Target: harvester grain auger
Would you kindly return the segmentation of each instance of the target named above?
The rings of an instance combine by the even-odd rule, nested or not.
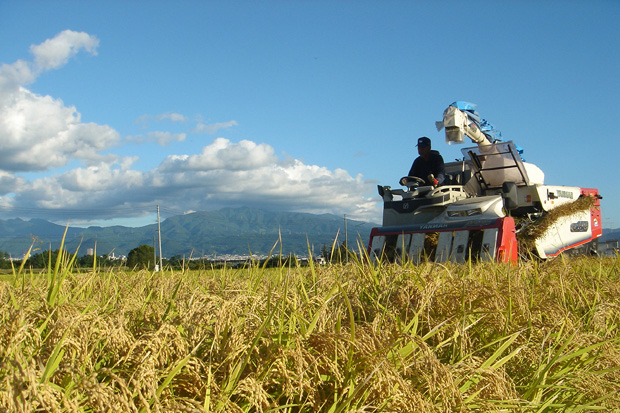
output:
[[[519,256],[526,257],[535,256],[545,260],[565,252],[571,254],[596,254],[597,240],[602,234],[600,204],[601,197],[596,189],[544,184],[544,173],[536,166],[523,160],[521,156],[522,150],[511,141],[502,141],[500,133],[477,113],[475,105],[462,101],[452,103],[444,112],[443,121],[436,123],[438,130],[444,129],[448,144],[465,142],[465,136],[477,145],[462,149],[463,161],[446,163],[446,178],[442,186],[425,186],[424,180],[408,177],[405,189],[393,189],[389,186],[379,186],[378,191],[384,202],[382,227],[372,228],[368,249],[371,260],[405,261],[463,262],[469,259],[477,261],[517,262]]]

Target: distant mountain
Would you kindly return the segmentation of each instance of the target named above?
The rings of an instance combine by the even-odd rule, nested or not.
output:
[[[55,240],[61,240],[65,231],[65,227],[51,223],[41,219],[34,219],[27,221],[17,218],[8,220],[0,220],[0,250],[7,252],[14,256],[20,256],[26,252],[32,245],[34,249],[49,249],[49,245]],[[67,239],[73,238],[79,232],[80,228],[67,228]]]
[[[267,254],[281,237],[282,254],[294,253],[306,256],[309,247],[318,256],[323,245],[330,247],[338,235],[338,242],[345,241],[344,217],[328,214],[318,215],[305,213],[277,212],[248,208],[228,208],[215,211],[200,212],[170,217],[161,222],[163,256],[168,258],[175,255],[196,256],[219,254]],[[108,227],[68,228],[65,243],[67,251],[75,252],[79,246],[78,255],[86,255],[86,249],[96,247],[97,254],[127,255],[130,250],[142,244],[156,245],[157,224],[137,228],[118,226]],[[38,219],[30,220],[13,219],[0,221],[0,249],[17,257],[23,255],[33,243],[37,251],[58,249],[66,227]],[[359,238],[366,244],[372,227],[377,225],[353,220],[347,220],[347,235],[350,246],[356,246]],[[280,244],[274,252],[280,253]]]
[[[600,239],[600,241],[605,241],[614,239],[615,240],[620,240],[620,228],[616,228],[618,229],[603,229],[603,235]]]

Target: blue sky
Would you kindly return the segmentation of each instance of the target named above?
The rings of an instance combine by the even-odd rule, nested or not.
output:
[[[338,214],[380,223],[382,203],[376,192],[377,184],[397,186],[416,155],[415,143],[419,136],[429,136],[446,161],[460,158],[462,145],[448,146],[434,124],[453,100],[477,103],[479,114],[525,150],[524,157],[544,170],[546,184],[598,188],[603,197],[603,226],[620,228],[618,97],[620,93],[620,3],[616,1],[440,1],[5,1],[0,1],[0,212],[4,217],[41,218],[74,225],[141,225],[152,223],[156,204],[164,215],[244,205],[270,209]]]

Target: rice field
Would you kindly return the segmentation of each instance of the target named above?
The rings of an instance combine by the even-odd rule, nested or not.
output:
[[[0,412],[339,412],[620,411],[620,258],[559,259],[549,262],[523,262],[516,266],[489,264],[367,264],[357,261],[339,265],[301,267],[289,261],[274,269],[256,265],[241,269],[148,272],[97,269],[73,272],[71,256],[63,256],[41,273],[19,268],[0,280]]]

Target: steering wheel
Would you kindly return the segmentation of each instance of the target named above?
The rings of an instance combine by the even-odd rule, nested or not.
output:
[[[423,184],[425,184],[425,180],[415,176],[405,176],[400,179],[399,183],[404,186],[411,186],[411,181],[418,184],[418,185]],[[406,182],[403,181],[407,180],[406,181]]]

